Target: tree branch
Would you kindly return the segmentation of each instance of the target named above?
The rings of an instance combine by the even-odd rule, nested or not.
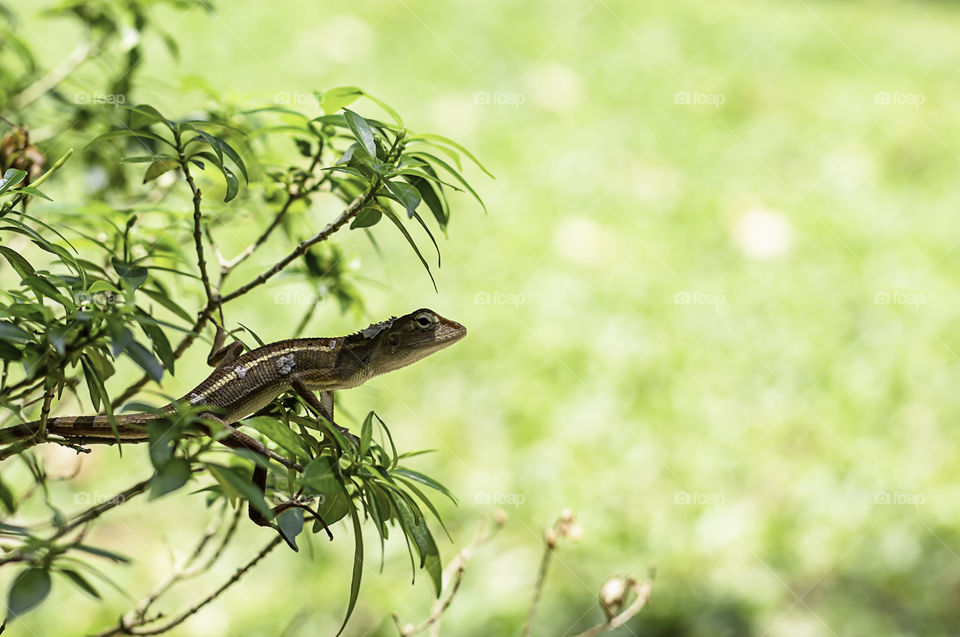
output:
[[[381,185],[378,178],[363,194],[356,197],[344,211],[332,222],[314,236],[301,242],[292,252],[270,268],[251,281],[230,293],[222,297],[222,302],[225,303],[245,294],[254,288],[262,284],[285,268],[296,259],[304,255],[310,247],[327,239],[360,212],[367,203],[374,198]]]
[[[194,223],[193,234],[200,275],[208,305],[215,303],[214,295],[207,271],[202,238],[202,212],[201,208],[202,196],[201,190],[197,186],[189,169],[189,165],[183,150],[179,134],[176,134],[176,142],[182,171],[193,196],[192,200],[194,209],[193,219]]]
[[[233,576],[211,594],[173,619],[164,624],[139,631],[135,626],[129,626],[121,622],[118,626],[98,634],[96,637],[109,637],[120,634],[141,635],[157,635],[173,629],[214,600],[230,587],[238,581],[261,560],[282,542],[281,536],[277,535],[255,556],[235,572]]]

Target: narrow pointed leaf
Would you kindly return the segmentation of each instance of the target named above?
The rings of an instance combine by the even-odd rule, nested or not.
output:
[[[360,142],[371,158],[377,157],[375,142],[373,134],[367,121],[360,115],[348,109],[344,108],[344,117],[351,131],[358,142]]]

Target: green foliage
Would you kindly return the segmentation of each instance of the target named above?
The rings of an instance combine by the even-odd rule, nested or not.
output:
[[[450,192],[473,191],[462,175],[461,156],[477,161],[465,148],[439,135],[410,133],[392,107],[354,86],[315,92],[320,109],[310,113],[273,104],[259,107],[214,99],[205,111],[173,114],[134,99],[143,37],[160,37],[174,55],[177,42],[152,18],[156,5],[211,8],[207,2],[135,0],[118,5],[107,1],[65,0],[49,13],[82,24],[89,39],[71,64],[96,59],[109,66],[109,51],[124,51],[127,65],[105,75],[107,82],[69,101],[57,84],[45,86],[31,46],[11,29],[17,16],[0,5],[8,47],[0,52],[0,103],[12,118],[0,146],[0,256],[5,267],[0,273],[0,405],[18,419],[55,417],[65,389],[92,414],[106,412],[118,444],[117,410],[152,411],[156,407],[130,402],[146,385],[182,371],[179,358],[214,329],[237,339],[245,332],[260,342],[229,304],[282,271],[321,290],[345,312],[362,309],[363,295],[343,249],[329,239],[337,230],[361,231],[376,247],[377,224],[386,216],[433,280],[433,273],[413,233],[423,232],[440,255],[433,228],[446,234],[451,217]],[[146,426],[152,476],[114,499],[73,515],[63,514],[47,494],[48,476],[30,448],[39,441],[72,442],[46,432],[0,447],[0,462],[24,462],[34,482],[29,491],[0,480],[0,511],[14,516],[23,500],[41,494],[50,514],[47,528],[0,523],[1,565],[20,564],[22,569],[8,592],[8,622],[44,602],[54,572],[96,600],[101,596],[89,577],[110,581],[85,558],[126,562],[126,557],[81,541],[93,520],[143,492],[151,499],[182,497],[193,484],[213,508],[250,507],[271,521],[290,546],[349,516],[356,545],[347,619],[356,605],[363,566],[362,521],[373,525],[384,543],[393,527],[405,537],[414,571],[424,569],[440,593],[440,554],[424,514],[440,515],[422,487],[450,495],[438,482],[403,466],[384,423],[372,411],[362,423],[360,438],[349,437],[290,398],[281,399],[243,423],[277,453],[305,467],[302,474],[240,449],[226,452],[216,441],[226,433],[190,406],[179,404]],[[227,281],[239,265],[268,242],[278,243],[275,234],[285,233],[290,254],[242,285]],[[258,225],[261,233],[231,260],[220,254],[216,239],[240,225]],[[336,222],[315,218],[314,199],[339,201],[344,209]],[[317,233],[304,238],[291,216],[310,216]],[[265,494],[250,480],[255,468],[269,469]],[[48,163],[48,152],[66,141],[76,147]],[[97,186],[85,191],[76,184],[90,174],[103,176]],[[391,124],[363,114],[371,105],[388,114]],[[298,335],[313,314],[313,302],[295,330]],[[39,128],[47,132],[38,141],[32,133]],[[139,39],[124,43],[132,28]],[[272,507],[287,507],[274,518]]]

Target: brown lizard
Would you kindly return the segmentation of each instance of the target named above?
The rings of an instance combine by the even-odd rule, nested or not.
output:
[[[230,432],[220,442],[234,448],[246,448],[293,468],[300,469],[296,463],[270,450],[254,438],[236,429],[232,425],[263,408],[279,396],[292,390],[333,425],[333,391],[355,387],[374,377],[409,365],[462,339],[466,334],[465,327],[428,309],[420,309],[402,317],[387,319],[348,336],[325,338],[303,338],[278,341],[241,354],[242,344],[235,343],[224,351],[214,372],[180,400],[157,411],[113,416],[120,440],[126,442],[145,442],[149,440],[146,424],[176,411],[178,401],[201,407],[203,417],[218,422]],[[111,443],[116,441],[108,415],[47,418],[46,433],[84,444]],[[0,444],[22,442],[38,436],[41,420],[0,429]],[[266,471],[259,467],[253,478],[261,488],[265,485]],[[265,525],[266,521],[250,512],[255,522]]]

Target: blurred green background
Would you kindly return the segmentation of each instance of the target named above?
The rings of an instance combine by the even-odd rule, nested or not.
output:
[[[140,99],[183,114],[207,105],[199,77],[233,100],[253,106],[274,101],[309,109],[312,89],[359,85],[400,110],[410,128],[452,136],[475,152],[498,178],[466,171],[491,211],[487,217],[469,197],[458,198],[436,292],[399,236],[383,235],[387,267],[358,232],[339,236],[339,247],[365,271],[366,317],[342,316],[331,302],[318,313],[307,333],[332,336],[425,305],[467,325],[469,338],[434,358],[338,397],[353,416],[377,409],[403,449],[437,449],[411,464],[444,482],[460,499],[459,507],[438,500],[455,542],[440,542],[445,560],[453,556],[500,501],[510,516],[505,530],[474,557],[441,634],[462,636],[519,634],[542,550],[542,531],[566,506],[575,510],[584,537],[561,545],[546,584],[535,635],[572,635],[603,619],[595,597],[608,576],[658,569],[652,604],[616,635],[955,635],[960,628],[960,520],[957,451],[960,257],[955,179],[960,158],[958,7],[950,2],[509,1],[232,2],[210,14],[159,9],[163,26],[178,36],[183,59],[173,62],[158,39],[136,86]],[[279,553],[174,635],[321,635],[334,633],[346,606],[352,545],[341,522],[333,543],[315,541],[311,550]],[[202,498],[178,496],[158,504],[130,503],[96,528],[95,539],[139,559],[133,566],[110,569],[136,598],[161,576],[188,546],[206,520]],[[413,622],[426,616],[432,595],[426,576],[411,587],[405,549],[395,537],[382,572],[371,558],[349,635],[395,635],[389,612]],[[117,591],[101,607],[60,585],[48,605],[10,628],[13,635],[71,634],[110,623],[130,602]],[[280,278],[230,307],[232,316],[271,340],[287,337],[302,312],[274,304],[277,292],[315,293]],[[146,474],[143,451],[132,449],[120,461],[110,449],[96,452],[76,479],[56,486],[61,499],[76,491],[109,493]],[[52,66],[74,47],[76,34],[20,6],[24,36],[45,41],[44,61]],[[163,388],[174,395],[189,388],[207,373],[199,350]],[[269,532],[244,524],[234,563],[253,556]],[[187,601],[231,574],[228,564],[174,596]],[[253,274],[285,252],[279,241],[247,264]],[[64,85],[81,90],[96,66],[83,68]],[[336,207],[312,210],[303,227],[324,222]]]

